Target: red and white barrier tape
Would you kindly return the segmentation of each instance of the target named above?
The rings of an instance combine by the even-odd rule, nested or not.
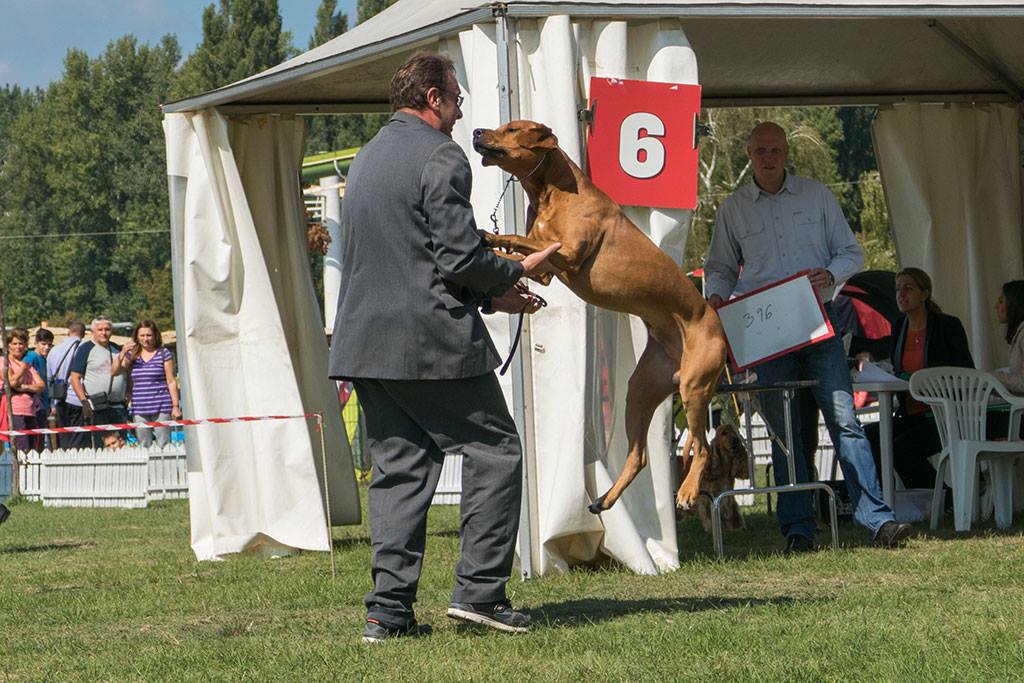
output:
[[[204,424],[220,424],[240,422],[251,422],[273,420],[300,419],[306,419],[318,417],[319,413],[307,414],[255,416],[246,416],[227,418],[184,419],[178,420],[131,423],[116,423],[104,425],[89,425],[53,428],[22,430],[12,430],[0,431],[0,434],[11,436],[23,436],[110,431],[119,431],[150,427],[171,427],[190,426]]]

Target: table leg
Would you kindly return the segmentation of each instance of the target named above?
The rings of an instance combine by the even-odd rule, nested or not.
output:
[[[892,437],[892,393],[883,391],[877,392],[879,403],[879,433],[881,472],[879,474],[884,502],[892,509],[894,504],[893,442]]]

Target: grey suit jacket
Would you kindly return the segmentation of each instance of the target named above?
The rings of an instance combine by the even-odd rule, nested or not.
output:
[[[471,172],[468,160],[456,142],[414,116],[397,112],[355,158],[347,179],[341,219],[342,270],[341,287],[330,357],[330,377],[338,379],[450,379],[477,376],[491,371],[501,363],[478,309],[483,295],[503,293],[523,275],[522,265],[497,256],[485,248],[477,232],[470,202]]]

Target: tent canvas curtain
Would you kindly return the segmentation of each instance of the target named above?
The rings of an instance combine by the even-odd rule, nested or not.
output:
[[[175,229],[182,234],[172,236],[181,251],[174,275],[179,336],[188,351],[182,370],[187,418],[324,413],[331,521],[336,524],[359,522],[359,501],[333,383],[328,380],[326,339],[316,305],[305,249],[303,210],[297,179],[302,155],[304,124],[299,118],[256,116],[230,120],[213,110],[164,117]],[[246,550],[330,549],[319,438],[314,420],[296,419],[195,427],[188,434],[188,469],[193,551],[201,561]]]
[[[934,280],[934,299],[947,311],[963,320],[977,368],[989,369],[1007,365],[1007,347],[1002,326],[997,321],[994,307],[1002,282],[1024,276],[1024,235],[1021,212],[1021,107],[1007,104],[925,104],[911,103],[881,109],[873,125],[876,152],[900,265],[924,268]]]
[[[531,319],[531,354],[535,459],[527,465],[534,478],[534,573],[543,574],[610,556],[641,574],[678,568],[674,510],[675,471],[671,439],[671,402],[667,402],[656,414],[649,433],[649,467],[638,476],[617,506],[599,517],[590,514],[585,507],[609,487],[623,467],[627,450],[624,426],[625,393],[628,379],[646,342],[646,331],[641,320],[593,308],[556,282],[546,290],[534,284],[550,305]],[[577,20],[558,15],[514,22],[518,82],[513,87],[517,117],[541,121],[553,129],[561,146],[577,163],[584,164],[584,132],[576,113],[586,105],[590,76],[697,83],[696,61],[678,20],[616,21]],[[495,25],[484,23],[439,42],[436,48],[452,56],[466,101],[453,135],[470,157],[474,172],[474,203],[478,225],[491,229],[490,215],[501,193],[503,178],[498,169],[482,167],[470,143],[473,128],[500,126],[495,84],[498,79]],[[627,215],[678,262],[682,259],[691,212],[627,207]],[[499,349],[508,349],[509,331],[505,316],[493,316],[488,325]],[[511,384],[508,376],[502,380],[507,399],[511,402]],[[502,232],[513,232],[514,226],[501,226]]]

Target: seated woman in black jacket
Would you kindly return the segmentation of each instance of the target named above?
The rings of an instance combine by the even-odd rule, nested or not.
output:
[[[918,370],[929,367],[950,366],[975,368],[964,327],[957,317],[944,314],[932,298],[932,280],[922,269],[908,267],[897,273],[896,282],[897,306],[904,315],[893,329],[891,353],[894,374],[906,378]],[[903,392],[893,422],[893,464],[906,488],[933,488],[935,481],[935,470],[927,459],[942,449],[936,425],[927,405],[913,399],[908,392]],[[864,426],[877,464],[879,468],[879,425],[875,423]],[[864,353],[857,358],[871,358]]]

